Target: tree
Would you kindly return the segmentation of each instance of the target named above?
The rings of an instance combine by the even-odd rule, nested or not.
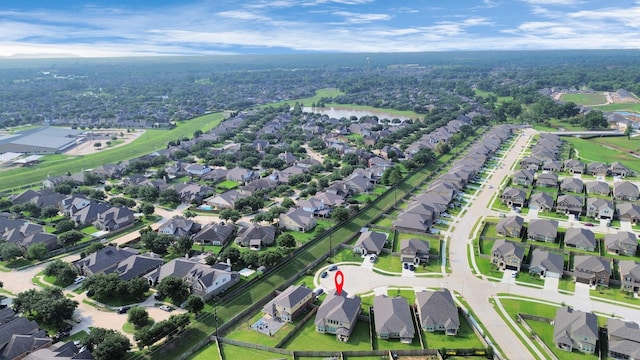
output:
[[[441,155],[446,154],[450,152],[450,147],[448,143],[444,142],[438,142],[435,147],[435,151],[439,154]]]
[[[65,326],[65,320],[71,319],[78,303],[66,297],[60,288],[56,287],[49,287],[39,291],[32,289],[17,294],[13,303],[14,310],[21,312],[33,317],[37,322],[59,329]]]
[[[48,218],[50,219],[58,214],[59,210],[57,207],[53,206],[48,206],[43,209],[41,215],[44,218]]]
[[[349,211],[346,209],[342,207],[336,207],[338,208],[334,208],[331,212],[331,218],[338,223],[340,223],[346,221],[349,217]]]
[[[291,198],[288,197],[284,198],[281,204],[281,206],[287,209],[288,209],[296,205],[295,204],[295,203]]]
[[[160,254],[166,254],[168,247],[174,242],[174,237],[170,235],[166,234],[158,234],[154,232],[146,232],[141,235],[141,239],[145,247],[154,252]]]
[[[76,230],[71,230],[65,232],[58,235],[58,242],[64,246],[66,247],[69,246],[73,245],[80,241],[84,237],[83,233]]]
[[[0,244],[0,255],[4,261],[11,261],[21,256],[23,256],[23,250],[15,244],[13,243],[4,243]]]
[[[628,139],[629,140],[630,140],[630,136],[632,133],[632,128],[631,124],[628,124],[625,129],[624,134]]]
[[[155,208],[153,204],[149,203],[142,203],[140,206],[140,210],[145,216],[149,216],[153,214],[155,212]]]
[[[190,312],[197,314],[204,308],[204,302],[201,297],[193,294],[188,297],[186,301],[185,308]]]
[[[290,234],[288,233],[284,233],[279,236],[277,241],[278,245],[287,248],[291,248],[296,247],[296,241],[294,237]]]
[[[102,143],[100,142],[95,142],[93,146],[96,148],[100,148],[102,145]]]
[[[75,229],[76,225],[74,221],[72,220],[65,219],[60,221],[55,225],[56,232],[61,234],[62,233]]]
[[[45,244],[43,243],[38,243],[31,245],[27,250],[26,256],[28,259],[35,260],[43,260],[46,256],[48,252],[48,250]]]
[[[237,263],[240,258],[241,254],[239,249],[235,247],[227,247],[221,252],[219,256],[222,261],[227,261],[227,259],[233,264]]]
[[[180,203],[180,196],[178,192],[174,189],[170,188],[168,189],[162,190],[159,195],[158,201],[161,203],[166,204],[175,204]]]
[[[149,315],[146,309],[140,306],[136,306],[131,308],[128,312],[127,319],[136,329],[148,325],[149,321]]]
[[[162,297],[170,297],[174,302],[179,304],[186,300],[189,295],[190,290],[188,285],[183,279],[173,276],[169,276],[162,279],[156,288]]]
[[[117,360],[125,358],[126,354],[131,347],[131,344],[126,336],[114,330],[95,327],[94,326],[84,340],[84,344],[96,360]]]
[[[69,264],[59,259],[56,259],[48,264],[44,271],[44,276],[52,276],[56,278],[57,283],[64,285],[68,285],[72,283],[77,274],[73,267]]]
[[[259,258],[258,254],[254,251],[244,251],[240,256],[240,260],[247,266],[256,266],[259,262]]]
[[[98,200],[102,200],[104,199],[106,195],[105,194],[102,190],[94,190],[89,194],[89,198],[91,199]]]
[[[192,246],[193,246],[194,242],[192,238],[188,236],[182,236],[177,239],[173,245],[174,250],[178,253],[182,255],[186,254],[190,251]]]
[[[220,211],[219,216],[221,219],[226,220],[230,220],[235,223],[237,221],[242,217],[241,213],[237,210],[228,209],[224,209]]]

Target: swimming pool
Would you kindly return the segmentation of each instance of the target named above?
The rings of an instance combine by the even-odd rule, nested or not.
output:
[[[208,205],[201,205],[200,204],[199,209],[206,211],[211,211],[212,209],[212,207]]]

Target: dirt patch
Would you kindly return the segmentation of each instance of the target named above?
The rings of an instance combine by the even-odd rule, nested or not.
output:
[[[105,149],[111,149],[125,145],[130,143],[141,135],[144,134],[145,130],[136,130],[127,134],[126,129],[104,129],[106,130],[95,131],[93,136],[90,136],[80,143],[64,153],[66,155],[86,155],[102,151]],[[117,137],[118,144],[110,146],[105,145],[107,141],[111,141],[112,135]],[[94,145],[101,142],[102,146],[98,147]]]

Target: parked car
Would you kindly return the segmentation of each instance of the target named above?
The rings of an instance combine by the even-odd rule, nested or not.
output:
[[[328,276],[328,272],[327,271],[323,271],[321,274],[321,278],[326,278]]]
[[[159,308],[162,310],[169,312],[173,311],[174,309],[171,307],[167,305],[161,305]]]
[[[120,307],[117,311],[118,314],[123,314],[128,312],[131,308],[131,306],[122,306],[124,307]]]
[[[596,226],[592,223],[585,223],[584,225],[588,227],[591,227]]]
[[[409,264],[407,263],[403,263],[403,267],[404,269],[408,269],[409,268]]]
[[[411,271],[415,271],[415,266],[412,264],[409,265],[409,270]]]
[[[313,294],[316,296],[319,296],[324,293],[324,289],[322,288],[317,288],[313,290]]]
[[[80,284],[83,280],[84,282],[85,277],[86,276],[79,276],[75,278],[73,283],[76,284]]]
[[[331,265],[328,269],[330,271],[334,271],[338,269],[338,266],[334,264],[335,265]]]

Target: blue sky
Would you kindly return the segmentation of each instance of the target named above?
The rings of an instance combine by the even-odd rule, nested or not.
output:
[[[91,57],[114,56],[246,54],[336,52],[402,52],[425,51],[573,49],[627,49],[640,47],[640,1],[630,0],[368,0],[275,0],[271,1],[215,0],[192,1],[160,0],[113,0],[107,1],[47,0],[3,0],[0,4],[0,57],[59,57],[74,56]]]

